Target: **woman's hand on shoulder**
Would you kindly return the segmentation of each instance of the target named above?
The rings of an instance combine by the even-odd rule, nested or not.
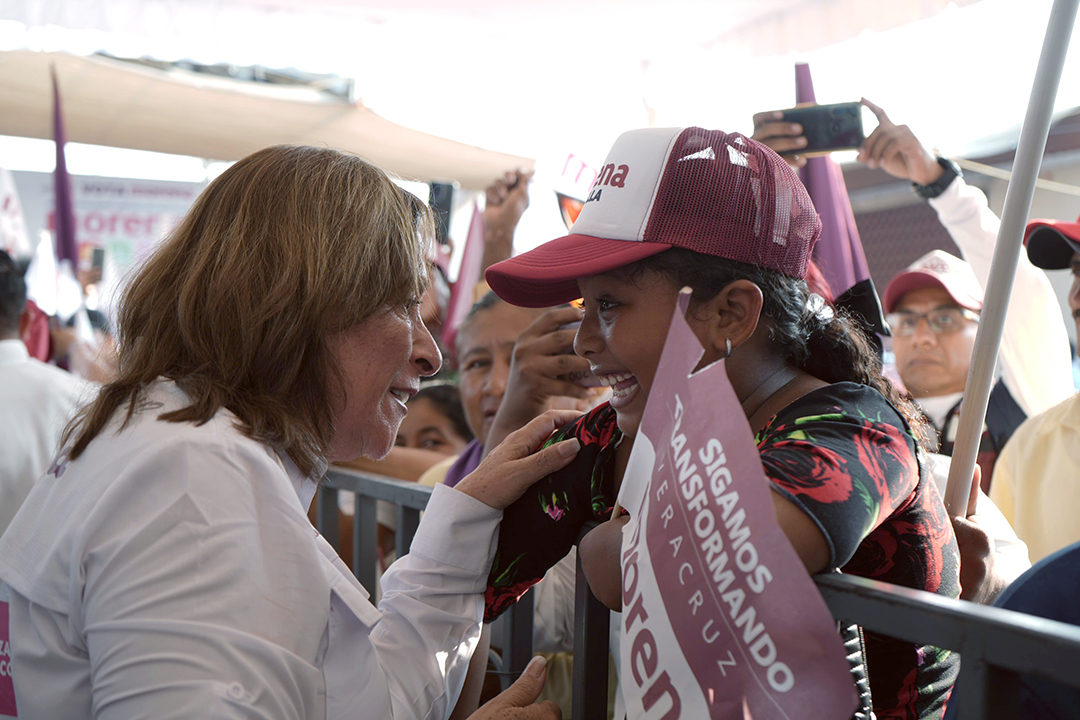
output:
[[[478,468],[456,485],[456,489],[467,494],[496,509],[503,510],[518,499],[536,481],[568,465],[582,447],[575,437],[536,451],[556,430],[577,418],[581,414],[574,411],[549,411],[537,417],[522,428],[508,435],[502,443],[491,451]]]

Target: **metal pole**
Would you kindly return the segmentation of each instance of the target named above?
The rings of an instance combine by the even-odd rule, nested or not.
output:
[[[573,695],[571,717],[575,720],[602,720],[607,717],[609,634],[610,610],[592,594],[583,570],[579,553],[577,566],[575,598],[574,660],[572,674]]]
[[[945,506],[952,515],[964,515],[993,379],[997,354],[1001,341],[1005,317],[1022,246],[1022,239],[1047,138],[1055,99],[1077,11],[1078,0],[1054,0],[1016,153],[1012,178],[1008,185],[1000,227],[986,290],[984,303],[965,390],[945,498]]]

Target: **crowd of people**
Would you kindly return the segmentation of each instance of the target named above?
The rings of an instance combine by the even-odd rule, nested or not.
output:
[[[1080,541],[1080,488],[1072,477],[1080,403],[1073,391],[1068,335],[1045,270],[1080,269],[1080,222],[1031,221],[1015,281],[967,511],[951,517],[942,502],[999,223],[981,191],[873,103],[879,124],[860,149],[859,161],[907,181],[932,207],[963,257],[934,249],[889,280],[882,295],[892,369],[856,314],[831,302],[847,288],[825,288],[813,260],[822,222],[798,176],[803,129],[774,112],[755,115],[753,136],[697,128],[636,130],[619,136],[606,163],[636,170],[586,203],[570,234],[512,258],[515,227],[529,204],[529,173],[510,172],[487,192],[482,281],[469,314],[448,334],[446,278],[434,260],[434,222],[428,208],[365,160],[324,148],[274,146],[239,161],[208,186],[180,224],[129,281],[116,312],[116,361],[87,381],[29,354],[35,314],[19,264],[0,254],[0,583],[18,718],[393,717],[543,720],[568,713],[577,557],[593,593],[616,613],[622,606],[620,550],[627,517],[617,500],[681,288],[692,290],[687,321],[705,350],[699,367],[723,360],[770,485],[777,521],[809,574],[835,570],[954,598],[989,604],[1034,563]],[[433,486],[431,500],[408,554],[395,557],[393,508],[380,507],[379,588],[364,588],[351,573],[351,521],[339,522],[338,552],[313,529],[308,512],[329,463]],[[864,714],[884,718],[940,718],[945,713],[961,659],[955,654],[866,632]],[[484,681],[502,642],[490,624],[535,585],[534,649],[544,654],[505,692]],[[1068,301],[1080,326],[1080,280],[1074,280]]]

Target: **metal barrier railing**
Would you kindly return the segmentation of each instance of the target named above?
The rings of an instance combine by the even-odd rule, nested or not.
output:
[[[957,685],[950,704],[955,703],[960,720],[1013,720],[1018,717],[1019,675],[1028,674],[1080,689],[1080,627],[993,607],[988,607],[849,575],[828,574],[814,578],[833,616],[847,623],[856,623],[868,630],[912,643],[931,645],[960,653],[963,659]],[[326,475],[317,510],[317,529],[333,544],[337,544],[338,490],[356,492],[353,540],[353,571],[374,597],[377,555],[376,500],[398,504],[397,556],[407,553],[432,489],[389,478],[335,468]],[[609,627],[609,611],[592,595],[584,579],[579,559],[577,576],[572,717],[576,720],[606,719]],[[521,673],[532,655],[532,594],[511,608],[504,657],[508,661],[503,673],[510,681]]]
[[[958,652],[961,656],[960,674],[950,704],[956,703],[960,719],[1013,720],[1019,717],[1019,674],[1026,674],[1040,677],[1075,688],[1080,688],[1080,627],[999,608],[989,607],[849,575],[821,575],[814,578],[834,617],[883,635],[919,644],[927,644]]]
[[[355,494],[354,505],[352,542],[353,572],[370,594],[375,597],[378,555],[377,501],[387,501],[397,505],[396,551],[399,558],[407,553],[419,524],[421,512],[427,504],[433,489],[416,483],[335,467],[328,471],[321,485],[316,514],[316,528],[336,548],[338,533],[338,491],[350,491]]]

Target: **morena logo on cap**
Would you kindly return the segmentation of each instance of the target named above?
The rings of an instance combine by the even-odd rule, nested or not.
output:
[[[944,257],[944,253],[927,255],[924,260],[912,265],[910,269],[914,270],[918,269],[927,270],[940,274],[951,274],[949,273],[966,274],[963,270],[968,270],[969,266],[960,266]]]
[[[492,289],[502,298],[513,303],[535,308],[562,303],[579,296],[577,280],[635,263],[674,247],[765,268],[796,278],[804,278],[812,250],[821,230],[821,222],[805,189],[786,162],[762,144],[738,134],[699,128],[649,128],[621,134],[611,149],[569,234],[488,268],[485,275]]]
[[[625,187],[625,182],[630,170],[629,166],[625,164],[621,164],[616,167],[612,162],[603,166],[600,171],[595,182],[593,184],[588,197],[585,203],[600,201],[602,196],[603,186],[619,188]]]
[[[593,187],[604,185],[609,185],[615,187],[624,187],[626,179],[630,171],[629,165],[621,164],[616,167],[613,163],[609,163],[601,168]]]

